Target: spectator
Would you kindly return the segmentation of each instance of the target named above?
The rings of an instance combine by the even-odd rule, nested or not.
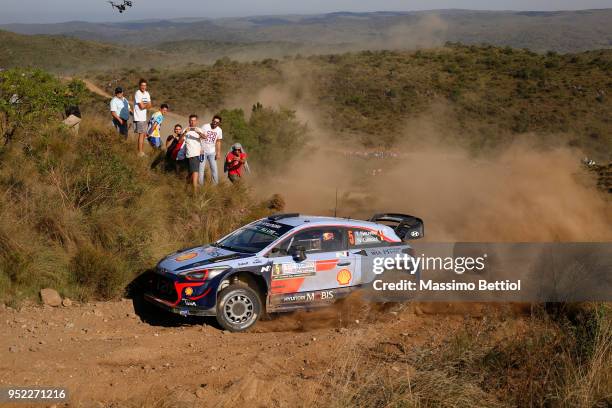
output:
[[[128,124],[129,116],[132,111],[131,107],[128,100],[124,96],[123,90],[120,86],[115,89],[115,97],[111,100],[110,105],[110,110],[113,124],[117,131],[127,140],[128,134]]]
[[[171,151],[172,150],[174,145],[180,140],[182,132],[182,126],[179,124],[175,124],[174,128],[173,133],[169,135],[166,139],[165,143],[165,147],[167,151]]]
[[[161,105],[160,110],[152,115],[148,123],[147,130],[147,139],[152,147],[156,149],[161,149],[162,145],[160,130],[165,116],[169,109],[168,105],[165,103]]]
[[[139,82],[139,89],[135,92],[134,109],[134,130],[137,135],[138,133],[138,154],[140,157],[144,157],[144,141],[147,131],[147,110],[152,107],[150,94],[147,90],[147,81],[142,78]]]
[[[65,111],[66,118],[63,122],[70,130],[74,135],[78,135],[81,119],[81,114],[80,109],[78,105],[71,105],[66,108]]]
[[[179,123],[174,126],[174,133],[168,136],[165,143],[166,151],[166,169],[169,171],[175,171],[178,173],[180,168],[181,162],[185,157],[185,149],[184,145],[185,139],[182,127]],[[179,154],[182,150],[182,156],[179,160]]]
[[[201,140],[201,149],[202,149],[199,168],[199,184],[204,185],[206,161],[207,163],[208,161],[211,171],[212,180],[214,184],[218,184],[218,175],[217,162],[221,150],[222,130],[220,127],[221,122],[221,118],[219,115],[215,115],[210,123],[203,126],[202,130],[205,135]]]
[[[200,157],[202,146],[201,139],[206,137],[205,133],[197,126],[198,116],[192,113],[189,118],[189,127],[185,129],[182,134],[185,139],[185,156],[188,163],[188,174],[189,172],[188,182],[190,181],[193,186],[194,190],[196,190],[198,186],[198,176],[200,165]]]
[[[236,143],[232,146],[232,150],[227,154],[224,167],[227,171],[229,180],[233,183],[237,182],[241,178],[243,169],[245,165],[247,157],[247,154],[242,151],[242,146],[240,143]]]

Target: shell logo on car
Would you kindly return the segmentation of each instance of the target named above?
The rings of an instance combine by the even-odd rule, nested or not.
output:
[[[190,296],[193,294],[193,288],[189,287],[188,286],[185,290],[185,295]]]
[[[194,258],[197,257],[198,254],[195,252],[190,252],[192,253],[183,254],[174,259],[179,262],[189,260]]]
[[[343,269],[338,272],[337,277],[337,282],[341,285],[347,285],[351,282],[352,276],[351,272],[347,269]]]

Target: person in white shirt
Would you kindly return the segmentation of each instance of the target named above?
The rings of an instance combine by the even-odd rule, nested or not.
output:
[[[115,89],[115,97],[111,100],[110,105],[110,110],[112,118],[113,124],[117,131],[127,139],[128,135],[128,124],[129,116],[132,111],[131,107],[128,100],[124,97],[123,90],[120,86]]]
[[[208,162],[211,172],[212,180],[214,184],[219,184],[217,162],[221,150],[222,130],[220,126],[222,118],[218,115],[215,115],[210,124],[203,125],[202,130],[205,136],[201,138],[201,153],[199,169],[199,184],[204,185],[206,163]]]
[[[188,169],[189,175],[188,180],[190,180],[193,186],[194,190],[198,188],[198,175],[200,164],[200,157],[202,145],[201,140],[206,136],[202,129],[197,127],[198,115],[192,114],[189,118],[189,126],[184,130],[183,134],[185,138],[185,157],[188,162]]]
[[[144,155],[144,141],[147,134],[147,109],[150,109],[152,106],[150,94],[147,90],[147,81],[142,78],[139,82],[139,89],[135,92],[134,109],[134,130],[138,135],[138,153],[142,158]]]

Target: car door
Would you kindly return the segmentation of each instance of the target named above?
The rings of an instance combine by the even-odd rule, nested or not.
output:
[[[396,243],[386,242],[378,231],[356,227],[348,229],[348,244],[349,252],[355,257],[354,262],[357,273],[359,275],[361,284],[368,284],[380,277],[374,271],[374,262],[376,258],[383,258],[394,257],[402,252],[404,245],[400,242]]]
[[[322,302],[328,302],[335,299],[337,292],[355,285],[361,278],[354,273],[358,270],[355,266],[355,256],[348,252],[347,229],[340,227],[332,226],[330,227],[313,227],[302,230],[289,237],[272,250],[272,268],[269,305],[273,308],[278,307],[300,306]],[[304,248],[305,259],[300,261],[290,254],[300,247]]]

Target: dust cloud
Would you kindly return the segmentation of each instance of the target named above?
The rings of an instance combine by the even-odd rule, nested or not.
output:
[[[321,120],[323,109],[309,91],[311,82],[309,70],[287,62],[283,67],[284,80],[281,84],[262,88],[258,94],[238,95],[231,103],[248,111],[256,101],[272,107],[284,106],[295,110],[297,118],[309,127],[308,144],[302,151],[287,158],[287,168],[280,174],[263,177],[254,174],[251,180],[253,191],[263,199],[278,192],[286,201],[286,211],[317,215],[335,215],[363,219],[379,212],[399,212],[423,217],[426,229],[426,240],[430,242],[472,241],[477,242],[587,242],[608,241],[612,240],[612,209],[609,199],[595,188],[596,181],[581,167],[580,159],[585,155],[575,149],[536,146],[533,141],[544,139],[533,135],[526,135],[502,149],[476,155],[461,147],[460,141],[471,137],[448,125],[456,120],[451,110],[442,103],[432,104],[431,110],[406,122],[395,146],[385,149],[385,158],[363,157],[367,152],[372,156],[383,148],[366,149],[360,142],[365,135],[359,134],[338,136],[333,128],[325,126]],[[369,140],[376,140],[374,135],[369,135]]]
[[[367,218],[378,212],[399,212],[419,216],[425,220],[427,242],[471,241],[492,242],[608,241],[612,239],[612,208],[608,198],[595,188],[596,181],[581,167],[580,159],[584,155],[577,150],[561,147],[544,150],[527,141],[518,141],[501,151],[487,155],[474,155],[447,142],[462,136],[444,134],[439,124],[445,120],[430,117],[418,120],[419,133],[409,124],[411,142],[400,143],[387,150],[384,158],[362,157],[367,153],[374,155],[378,149],[367,149],[358,143],[358,134],[353,142],[337,142],[330,130],[318,126],[317,122],[308,121],[311,130],[310,143],[303,151],[291,158],[286,172],[262,181],[257,190],[265,195],[280,193],[287,203],[286,210],[312,214]],[[303,118],[317,117],[312,109],[298,109]]]
[[[286,210],[312,214],[333,215],[338,192],[337,215],[364,219],[378,212],[400,212],[419,216],[425,220],[427,241],[436,242],[469,241],[506,242],[593,241],[607,241],[612,239],[612,213],[610,204],[595,188],[595,182],[580,167],[579,152],[561,148],[545,152],[535,150],[528,145],[519,143],[492,157],[475,158],[460,149],[435,145],[418,147],[398,146],[390,150],[398,156],[381,159],[355,157],[344,153],[365,151],[359,147],[325,145],[319,141],[293,160],[288,172],[265,182],[266,193],[277,192],[283,195],[287,204]]]

